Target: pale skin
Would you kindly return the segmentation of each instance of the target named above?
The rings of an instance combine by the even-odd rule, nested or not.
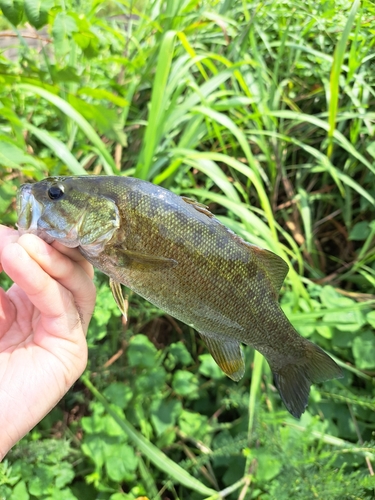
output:
[[[93,268],[76,249],[69,249],[56,243],[50,245],[34,235],[19,236],[17,231],[0,225],[0,270],[6,273],[14,283],[8,291],[0,290],[0,459],[54,407],[84,371],[87,361],[86,333],[95,303],[95,287],[93,283]]]

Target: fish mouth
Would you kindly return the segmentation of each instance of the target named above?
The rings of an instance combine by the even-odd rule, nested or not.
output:
[[[45,233],[46,232],[37,225],[43,212],[43,204],[37,201],[32,192],[32,184],[26,184],[21,186],[17,194],[17,209],[18,219],[17,224],[19,235],[27,234],[34,234],[40,237],[49,243],[53,243],[54,239]]]

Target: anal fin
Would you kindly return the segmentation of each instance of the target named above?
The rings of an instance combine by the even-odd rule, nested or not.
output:
[[[245,369],[244,360],[239,341],[233,340],[223,340],[219,338],[215,338],[209,335],[200,332],[200,335],[204,341],[210,353],[216,362],[226,375],[236,382],[243,377]]]

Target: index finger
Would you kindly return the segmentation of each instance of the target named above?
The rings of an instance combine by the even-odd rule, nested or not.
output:
[[[73,295],[75,302],[87,319],[87,315],[91,316],[96,294],[95,287],[92,280],[93,276],[92,266],[86,261],[83,258],[78,251],[72,252],[78,261],[71,259],[69,255],[64,254],[55,248],[34,235],[26,234],[19,238],[18,244],[23,247],[31,258],[51,277],[57,281]],[[85,264],[91,268],[91,272],[86,271],[83,267]],[[64,250],[76,250],[63,247]]]
[[[51,245],[61,253],[65,255],[75,262],[81,266],[92,280],[94,276],[94,271],[93,267],[83,256],[77,248],[71,248],[67,247],[56,241],[54,241]]]
[[[14,243],[18,240],[19,236],[18,232],[16,230],[0,224],[0,272],[3,270],[1,262],[2,258],[2,252],[5,247],[10,243]]]

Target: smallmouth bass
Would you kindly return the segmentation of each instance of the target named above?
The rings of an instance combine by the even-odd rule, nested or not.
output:
[[[269,251],[247,243],[219,222],[203,205],[145,181],[134,178],[113,176],[49,177],[42,181],[21,186],[17,196],[18,226],[20,234],[29,233],[35,234],[50,243],[56,240],[68,247],[77,247],[83,256],[97,268],[109,276],[113,295],[122,311],[124,307],[120,283],[125,285],[172,316],[194,327],[199,333],[216,362],[229,377],[237,381],[243,376],[245,368],[240,343],[251,345],[266,357],[273,374],[275,384],[286,407],[293,416],[299,418],[306,408],[311,384],[342,376],[341,369],[323,350],[298,334],[278,305],[278,294],[288,271],[288,266],[281,258]]]

